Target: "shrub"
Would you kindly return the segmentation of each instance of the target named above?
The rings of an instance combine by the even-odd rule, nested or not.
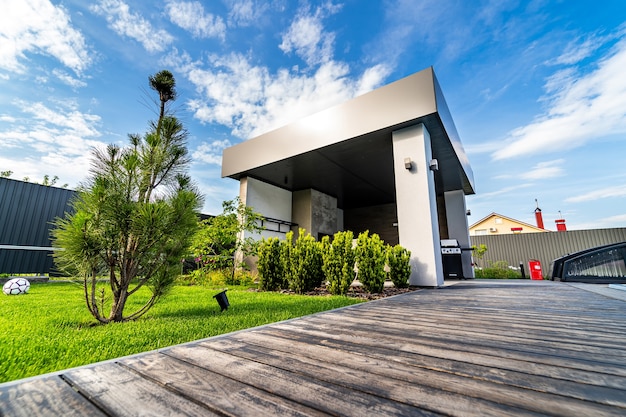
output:
[[[322,240],[322,248],[323,270],[325,277],[328,282],[328,291],[334,295],[345,295],[354,279],[354,274],[355,252],[352,247],[353,234],[350,230],[345,232],[336,232],[331,243],[329,236],[325,236]]]
[[[384,286],[385,278],[385,273],[384,268],[386,255],[385,244],[376,233],[369,236],[369,230],[359,234],[357,241],[356,255],[356,259],[358,271],[358,278],[365,290],[371,293],[377,293],[381,292]]]
[[[396,288],[404,288],[408,287],[408,283],[411,273],[410,258],[411,252],[399,245],[392,246],[387,246],[387,264],[389,267],[389,277]]]
[[[289,248],[287,262],[290,271],[288,275],[289,283],[289,287],[298,294],[302,294],[315,288],[321,285],[323,280],[321,244],[315,240],[312,236],[303,229],[299,229],[299,235],[294,245]],[[290,242],[289,232],[286,241]]]
[[[507,279],[516,279],[521,278],[521,272],[515,269],[511,269],[506,261],[497,261],[490,264],[484,268],[480,268],[475,269],[475,278],[484,278]]]
[[[285,276],[284,271],[284,261],[281,257],[281,250],[283,245],[278,237],[263,239],[258,248],[258,259],[257,266],[259,273],[259,282],[261,290],[274,291],[284,287]]]

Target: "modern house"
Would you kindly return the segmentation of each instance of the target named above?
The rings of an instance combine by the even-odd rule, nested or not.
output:
[[[282,235],[290,229],[303,228],[317,238],[343,230],[351,230],[357,234],[366,230],[378,234],[389,244],[400,244],[412,252],[410,284],[431,287],[443,285],[444,276],[441,240],[456,241],[459,247],[470,247],[464,195],[474,194],[473,173],[433,70],[429,68],[341,104],[226,149],[223,154],[222,175],[240,181],[240,200],[267,218],[267,224],[275,222],[264,235]],[[470,252],[465,251],[459,254],[464,277],[473,277]]]

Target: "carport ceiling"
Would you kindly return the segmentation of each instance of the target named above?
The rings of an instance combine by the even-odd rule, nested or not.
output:
[[[392,131],[417,123],[424,123],[430,132],[434,158],[438,159],[440,169],[435,175],[438,192],[463,189],[459,163],[437,115],[433,114],[415,121],[350,139],[243,172],[231,177],[237,179],[248,176],[291,191],[298,191],[312,188],[337,198],[339,208],[346,209],[392,203],[395,202],[395,182],[393,166]]]

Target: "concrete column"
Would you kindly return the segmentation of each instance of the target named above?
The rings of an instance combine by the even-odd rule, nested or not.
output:
[[[336,198],[316,190],[311,189],[304,190],[293,192],[292,216],[294,222],[304,229],[314,237],[319,240],[321,234],[328,235],[334,235],[338,230],[338,221],[337,217],[338,211]]]
[[[457,240],[462,248],[467,248],[471,246],[468,228],[465,199],[465,194],[462,190],[449,191],[444,193],[446,215],[449,238]],[[474,278],[473,268],[471,266],[471,260],[472,258],[471,251],[462,251],[463,275],[464,278]]]
[[[430,136],[423,123],[393,132],[392,137],[398,221],[399,244],[411,251],[411,263],[412,271],[410,279],[410,285],[437,287],[443,285],[443,269],[441,256],[434,173],[428,168],[432,157]],[[410,170],[404,166],[410,162]]]

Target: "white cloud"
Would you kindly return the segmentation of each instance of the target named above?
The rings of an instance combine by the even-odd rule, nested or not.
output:
[[[505,187],[501,189],[485,193],[481,193],[472,198],[475,200],[485,200],[494,197],[508,194],[514,191],[517,191],[521,189],[527,188],[532,186],[534,184],[528,183],[518,184],[513,186]]]
[[[39,54],[51,56],[78,74],[85,70],[91,62],[83,35],[71,25],[71,20],[66,10],[61,6],[56,6],[47,0],[21,0],[12,2],[10,6],[4,7],[0,16],[0,68],[13,72],[24,72],[27,66],[22,61],[28,60],[28,54]]]
[[[582,223],[578,223],[572,226],[568,223],[568,230],[572,230],[576,229],[581,230],[589,229],[610,228],[619,228],[623,227],[626,222],[626,214],[621,214],[607,217],[599,218],[598,219],[594,218],[592,220]]]
[[[350,67],[346,64],[332,59],[332,48],[326,49],[323,39],[333,39],[324,33],[321,21],[324,17],[337,11],[339,6],[328,3],[315,11],[310,17],[301,12],[294,20],[294,24],[304,19],[310,23],[308,35],[297,38],[295,32],[283,39],[283,45],[289,37],[289,47],[302,53],[312,66],[307,72],[299,72],[297,68],[290,70],[281,67],[273,73],[265,66],[253,65],[245,55],[236,52],[224,56],[212,55],[207,57],[206,62],[195,61],[186,53],[179,53],[176,49],[164,59],[163,63],[185,74],[199,93],[199,97],[188,102],[194,117],[203,122],[227,126],[235,136],[247,139],[287,124],[302,117],[330,107],[376,88],[390,72],[390,67],[384,64],[372,65],[356,77],[350,77]]]
[[[24,113],[24,118],[14,117],[0,130],[0,148],[11,149],[12,159],[6,161],[0,158],[0,166],[4,166],[13,171],[15,178],[29,177],[33,180],[41,179],[45,174],[58,176],[61,183],[69,183],[73,185],[85,178],[89,168],[92,147],[102,145],[97,139],[100,135],[99,129],[100,117],[93,114],[79,112],[72,104],[61,104],[56,108],[51,108],[41,103],[31,103],[23,101],[16,101],[14,106]]]
[[[140,42],[147,51],[152,52],[160,52],[166,49],[174,40],[173,36],[163,29],[155,29],[149,21],[144,18],[138,13],[132,13],[128,5],[121,0],[100,0],[99,3],[90,7],[91,11],[99,15],[104,16],[110,28],[120,35],[125,36]]]
[[[269,6],[268,2],[264,1],[244,0],[230,0],[230,10],[228,20],[229,25],[234,26],[241,26],[243,27],[248,26],[257,21],[260,20],[261,16],[268,10]]]
[[[13,122],[7,129],[0,131],[0,139],[3,147],[21,148],[26,149],[32,148],[37,152],[45,152],[79,156],[89,152],[90,147],[99,142],[92,140],[100,136],[97,126],[100,122],[100,117],[96,115],[83,113],[71,108],[52,109],[41,103],[30,103],[19,100],[16,104],[26,116],[24,121],[16,117]]]
[[[349,99],[378,85],[387,72],[383,66],[372,67],[355,80],[348,77],[349,68],[345,64],[332,61],[320,66],[312,75],[294,74],[284,68],[272,75],[266,67],[252,66],[243,55],[233,54],[226,57],[213,57],[210,63],[210,68],[202,68],[200,63],[186,63],[174,57],[168,61],[171,65],[178,64],[180,71],[184,71],[201,95],[199,99],[192,100],[188,103],[196,118],[206,123],[217,123],[231,128],[233,135],[246,139],[279,127],[305,116],[322,110]]]
[[[572,203],[578,203],[588,201],[596,201],[602,199],[620,197],[626,197],[626,184],[616,186],[604,188],[576,196],[572,197],[566,199],[565,202]]]
[[[547,62],[547,64],[561,64],[570,65],[575,64],[588,57],[597,49],[599,41],[595,37],[581,41],[578,39],[571,41],[566,49],[561,56],[557,57],[556,60]]]
[[[329,15],[337,12],[341,7],[327,3],[311,14],[306,11],[302,11],[298,14],[285,34],[283,35],[282,42],[279,47],[283,52],[288,53],[294,52],[310,66],[325,63],[332,59],[335,36],[335,34],[324,31],[323,19]]]
[[[65,72],[55,68],[52,72],[60,81],[69,86],[73,88],[85,87],[87,84],[83,81],[79,79],[73,77],[69,74]]]
[[[196,1],[190,2],[185,2],[169,1],[166,5],[166,10],[171,21],[180,27],[192,33],[194,37],[205,38],[213,37],[221,39],[225,39],[226,26],[222,18],[205,12],[202,4]]]
[[[222,151],[226,148],[231,146],[231,142],[226,139],[219,141],[214,141],[211,143],[204,142],[199,145],[192,155],[194,161],[199,162],[203,162],[209,164],[221,165],[222,159]]]
[[[541,162],[537,164],[528,171],[521,174],[520,178],[527,180],[537,180],[556,177],[563,176],[564,174],[563,168],[561,166],[564,162],[563,158],[551,161]]]
[[[626,132],[626,78],[623,73],[626,66],[626,34],[623,30],[622,37],[607,55],[600,59],[595,69],[587,74],[581,76],[572,68],[560,71],[548,79],[545,87],[548,94],[544,99],[548,104],[547,110],[531,124],[513,130],[507,139],[508,144],[491,154],[496,159],[503,159],[539,153],[556,152],[581,146],[597,138]]]

